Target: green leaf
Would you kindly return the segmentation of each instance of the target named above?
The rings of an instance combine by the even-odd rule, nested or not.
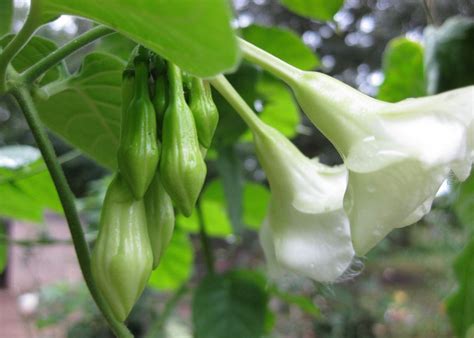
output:
[[[235,233],[240,233],[242,229],[242,194],[243,178],[241,165],[239,156],[237,154],[235,146],[227,146],[229,147],[222,148],[218,150],[217,167],[223,183],[223,188],[227,207],[226,209]]]
[[[289,138],[295,137],[297,134],[297,128],[300,123],[300,114],[298,106],[293,97],[293,94],[285,84],[265,72],[257,84],[257,88],[260,101],[263,105],[263,109],[259,114],[260,119],[269,125],[273,127]],[[252,133],[248,130],[240,139],[241,141],[248,142],[252,140]]]
[[[8,34],[11,30],[13,22],[14,6],[14,0],[1,0],[0,3],[0,37],[1,37],[6,34]]]
[[[268,299],[268,295],[264,287],[260,282],[256,281],[254,276],[246,272],[231,272],[220,276],[214,275],[210,275],[202,280],[195,292],[192,305],[193,320],[195,335],[196,338],[221,338],[236,337],[255,338],[259,337],[264,333]]]
[[[0,274],[3,272],[6,267],[8,260],[8,244],[7,242],[2,240],[2,239],[7,238],[6,228],[6,224],[4,224],[0,219]]]
[[[37,222],[43,221],[43,214],[46,209],[60,213],[62,210],[60,202],[53,183],[38,150],[29,146],[7,146],[0,149],[0,216],[9,217],[22,220]]]
[[[427,86],[429,94],[434,94],[461,87],[474,84],[474,43],[474,22],[473,18],[455,17],[448,20],[438,29],[432,27],[428,27],[425,32],[426,39],[425,56],[425,60],[427,79]]]
[[[419,43],[403,38],[395,38],[390,41],[384,52],[383,61],[384,81],[381,86],[377,98],[389,102],[397,102],[412,97],[420,97],[426,95],[424,78],[423,57],[423,48]]]
[[[119,33],[113,33],[99,40],[95,50],[101,52],[105,52],[120,58],[121,59],[126,62],[128,62],[131,53],[137,44],[132,40],[131,40]]]
[[[474,231],[474,174],[470,174],[472,175],[465,181],[459,185],[456,195],[455,201],[453,205],[455,212],[458,218],[463,225],[471,229],[471,231]]]
[[[17,72],[22,72],[42,59],[50,54],[57,49],[57,45],[51,40],[38,36],[33,36],[27,44],[18,54],[13,60],[12,64]],[[69,74],[64,63],[62,62],[48,71],[40,79],[39,83],[43,85],[63,78]],[[11,34],[4,37],[0,40],[0,47],[5,47],[13,37],[15,35]]]
[[[175,290],[179,287],[191,277],[193,271],[194,249],[190,240],[187,234],[179,229],[175,229],[172,239],[161,260],[160,264],[157,269],[153,271],[148,283],[152,288],[164,291],[170,291]]]
[[[261,48],[298,68],[305,70],[312,70],[320,64],[319,60],[310,48],[306,46],[297,34],[291,30],[274,27],[268,27],[256,25],[252,25],[242,30],[242,33],[245,40]]]
[[[263,97],[263,109],[259,116],[260,116],[261,120],[278,130],[284,135],[289,138],[295,137],[297,133],[297,127],[300,123],[300,115],[297,103],[296,103],[290,90],[280,81],[270,76],[265,74],[259,82],[257,88]]]
[[[248,183],[244,185],[243,196],[243,210],[244,208],[243,218],[245,225],[249,228],[254,230],[258,230],[263,222],[266,215],[271,196],[269,190],[264,186],[259,184],[253,183]]]
[[[456,276],[458,280],[458,288],[452,296],[446,301],[447,312],[454,330],[459,337],[467,337],[466,334],[468,330],[474,323],[474,237],[472,237],[470,241],[458,257],[454,263],[454,268]]]
[[[333,17],[339,10],[342,6],[345,0],[280,0],[280,2],[290,10],[300,15],[318,20],[331,20]]]
[[[106,54],[92,53],[86,56],[79,72],[66,80],[43,87],[46,92],[52,95],[45,101],[38,99],[37,104],[41,118],[48,127],[68,142],[81,150],[99,163],[111,169],[116,169],[116,154],[119,142],[121,114],[121,76],[124,66],[124,62],[115,57]]]
[[[234,31],[231,26],[231,14],[230,5],[227,0],[213,0],[199,1],[191,0],[169,1],[144,0],[140,1],[130,0],[117,1],[113,0],[37,0],[36,4],[40,6],[44,17],[49,17],[53,14],[70,14],[90,19],[108,26],[177,64],[186,71],[198,76],[205,77],[216,75],[217,73],[235,68],[239,58],[238,45]]]

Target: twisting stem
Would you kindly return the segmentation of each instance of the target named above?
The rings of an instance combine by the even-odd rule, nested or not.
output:
[[[21,78],[27,83],[31,83],[51,68],[60,62],[65,58],[75,52],[79,49],[98,39],[114,32],[112,29],[104,26],[98,26],[89,30],[83,34],[59,48],[22,73]]]
[[[215,270],[214,269],[214,259],[213,254],[208,235],[207,235],[205,223],[200,204],[199,200],[196,206],[196,210],[198,218],[200,233],[200,239],[202,248],[204,255],[207,268],[209,274],[214,274]]]
[[[247,61],[254,63],[258,65],[275,76],[279,78],[289,84],[290,84],[297,80],[300,74],[301,74],[301,70],[289,64],[269,53],[242,39],[239,39],[239,43],[244,57]]]
[[[39,116],[30,93],[27,89],[22,87],[12,89],[12,93],[16,99],[24,115],[37,143],[56,188],[62,205],[69,228],[82,273],[93,298],[107,320],[111,328],[117,337],[124,338],[132,337],[126,326],[114,318],[108,305],[98,291],[92,277],[90,266],[90,257],[89,248],[85,238],[74,202],[74,196],[69,187],[61,167],[57,160],[54,150],[40,121]]]

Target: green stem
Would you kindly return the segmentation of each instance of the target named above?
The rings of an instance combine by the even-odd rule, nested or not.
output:
[[[117,337],[133,337],[125,325],[114,318],[108,305],[98,291],[92,277],[90,263],[90,257],[89,248],[84,235],[75,205],[74,195],[69,187],[61,167],[57,160],[53,147],[47,136],[46,132],[41,124],[38,113],[28,90],[22,87],[12,89],[12,93],[16,99],[22,111],[33,134],[57,190],[65,215],[69,228],[81,270],[87,285],[97,305],[104,315],[113,331]]]
[[[297,81],[302,72],[301,70],[289,64],[269,53],[242,39],[239,39],[240,47],[244,58],[248,61],[256,64],[280,79],[289,84],[291,84]]]
[[[25,46],[39,26],[36,19],[35,14],[31,12],[31,10],[22,28],[21,29],[8,44],[0,55],[0,94],[4,93],[8,90],[7,85],[7,70],[10,63],[20,50]]]
[[[200,234],[200,239],[203,252],[207,268],[209,274],[215,274],[214,265],[214,259],[213,254],[208,235],[207,235],[205,223],[199,200],[196,206],[196,210],[198,218]]]
[[[261,130],[263,124],[250,107],[223,75],[219,75],[214,78],[209,80],[212,85],[227,101],[237,112],[244,121],[251,129],[254,132]]]
[[[32,66],[21,74],[21,77],[25,83],[31,83],[68,56],[72,54],[81,48],[98,39],[114,32],[112,29],[104,26],[98,26],[93,28],[59,48]]]

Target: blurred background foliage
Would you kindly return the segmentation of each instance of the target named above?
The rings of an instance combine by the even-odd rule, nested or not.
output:
[[[177,217],[177,230],[160,266],[152,275],[148,289],[127,321],[136,335],[146,337],[191,337],[193,332],[200,337],[397,337],[468,337],[474,324],[474,175],[462,185],[452,180],[443,184],[431,212],[416,225],[395,231],[365,258],[353,266],[353,275],[333,285],[320,285],[290,275],[273,281],[265,277],[264,262],[256,233],[265,215],[269,194],[264,175],[254,155],[250,132],[221,96],[214,94],[220,113],[220,121],[213,145],[208,155],[208,179],[199,203],[199,209],[189,218]],[[474,83],[474,2],[470,0],[390,0],[302,1],[234,0],[235,22],[244,38],[301,69],[324,71],[372,96],[391,102],[432,94]],[[117,34],[113,34],[73,55],[41,79],[42,88],[37,94],[38,105],[44,121],[52,131],[51,136],[78,202],[89,239],[95,239],[101,206],[114,158],[113,144],[105,142],[102,148],[86,144],[80,124],[67,131],[62,123],[49,123],[48,116],[62,114],[66,117],[91,108],[75,96],[56,92],[60,81],[90,97],[93,106],[102,114],[119,112],[120,97],[105,93],[112,106],[105,112],[98,95],[93,97],[85,86],[101,77],[120,87],[120,72],[134,43]],[[43,209],[61,213],[56,193],[24,120],[11,100],[3,97],[0,103],[0,216],[45,224]],[[319,157],[323,163],[337,164],[341,161],[332,146],[301,114],[289,90],[284,84],[258,68],[244,62],[229,79],[246,101],[269,123],[291,138],[306,155]],[[35,319],[39,328],[68,323],[70,337],[111,337],[83,285],[59,284],[40,289],[40,309]],[[15,60],[15,66],[21,70],[92,26],[90,21],[64,16],[42,29]],[[202,223],[206,226],[213,247],[217,276],[206,276],[204,259],[199,238]],[[15,1],[14,31],[18,31],[28,9],[28,1]],[[2,227],[0,246],[0,269],[7,264],[7,235]],[[119,75],[101,74],[92,61],[100,62]],[[40,240],[53,242],[43,225]],[[7,34],[0,41],[3,47],[10,38]],[[226,321],[219,327],[214,324],[219,321]]]

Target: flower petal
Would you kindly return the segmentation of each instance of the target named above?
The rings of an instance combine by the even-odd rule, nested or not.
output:
[[[396,163],[374,172],[363,173],[349,172],[349,186],[344,198],[344,207],[350,219],[352,239],[356,255],[364,255],[394,228],[411,224],[410,222],[419,220],[428,210],[432,200],[445,178],[449,170],[447,167],[441,166],[427,170],[421,162],[411,159]]]
[[[273,201],[268,216],[268,229],[264,230],[262,242],[266,242],[266,256],[271,265],[278,264],[286,269],[321,282],[333,282],[348,268],[354,255],[354,251],[352,247],[349,222],[342,209],[322,214],[309,214],[298,211],[282,201]],[[269,244],[269,237],[272,238],[273,244]]]

